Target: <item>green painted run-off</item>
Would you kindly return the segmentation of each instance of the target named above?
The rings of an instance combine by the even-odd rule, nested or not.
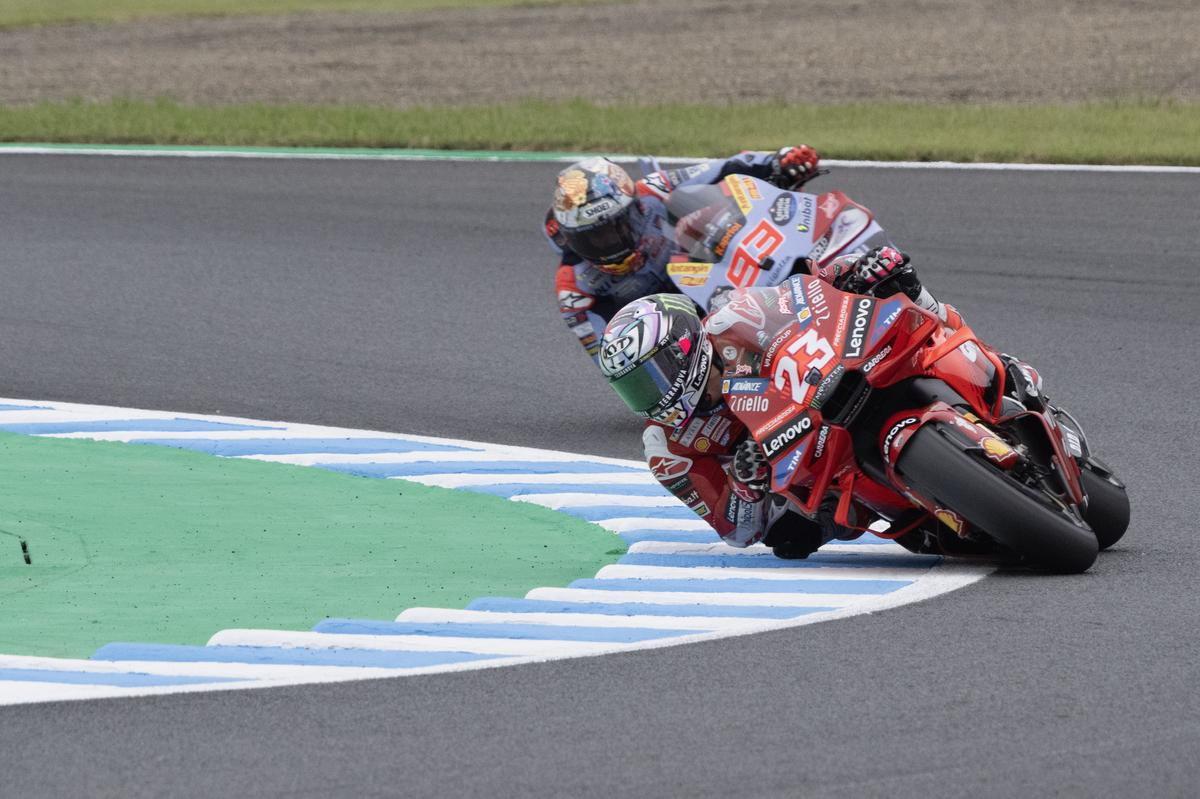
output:
[[[224,627],[306,630],[326,616],[390,619],[409,606],[459,607],[484,594],[518,596],[539,585],[563,585],[616,560],[625,548],[620,539],[601,528],[557,512],[488,495],[428,487],[409,482],[363,478],[311,468],[215,457],[166,447],[0,434],[0,653],[86,658],[99,645],[114,641],[199,644]],[[20,541],[26,541],[30,563],[25,563]]]

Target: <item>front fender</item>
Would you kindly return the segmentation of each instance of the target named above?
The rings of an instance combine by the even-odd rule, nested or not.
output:
[[[898,486],[904,485],[895,472],[895,467],[904,448],[917,430],[929,424],[941,423],[947,433],[946,437],[965,451],[976,451],[1003,469],[1011,469],[1019,460],[1018,453],[988,429],[979,423],[977,417],[970,413],[962,411],[942,401],[936,401],[926,407],[900,412],[893,415],[881,429],[879,443],[881,455],[890,479]]]

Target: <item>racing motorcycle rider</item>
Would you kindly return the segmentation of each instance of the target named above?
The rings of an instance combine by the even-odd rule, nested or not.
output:
[[[643,432],[645,455],[655,478],[713,527],[726,542],[738,548],[763,542],[782,558],[803,558],[833,538],[852,539],[862,534],[835,523],[836,498],[827,497],[814,520],[802,514],[782,496],[768,493],[770,473],[764,451],[723,401],[721,378],[752,373],[774,335],[793,321],[789,282],[779,286],[736,291],[727,304],[701,321],[687,297],[663,293],[637,300],[621,309],[609,323],[603,336],[599,366],[611,385],[630,408],[648,420]],[[839,289],[885,297],[901,292],[936,314],[952,329],[962,326],[962,318],[952,307],[937,301],[922,287],[907,256],[892,247],[880,247],[860,257],[842,256],[814,273]],[[1006,357],[1018,400],[1040,398],[1040,378],[1026,365]],[[753,327],[762,333],[755,339],[745,332]]]
[[[653,172],[635,183],[619,165],[605,158],[587,158],[560,171],[553,202],[545,218],[545,234],[561,257],[555,283],[561,315],[595,362],[599,356],[598,336],[617,310],[634,299],[658,292],[676,291],[665,271],[673,246],[661,233],[666,222],[665,200],[672,190],[684,186],[718,182],[729,174],[745,174],[768,181],[781,188],[793,191],[818,174],[818,155],[810,146],[784,147],[775,153],[747,151],[726,160],[712,160],[684,168]]]

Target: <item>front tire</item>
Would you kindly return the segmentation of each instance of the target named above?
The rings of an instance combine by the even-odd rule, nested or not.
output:
[[[1099,548],[1096,535],[1088,528],[1069,519],[1064,512],[1053,507],[1035,491],[1017,482],[1006,473],[968,454],[944,436],[936,424],[919,429],[903,449],[896,468],[920,494],[954,511],[998,542],[1042,568],[1059,573],[1081,573],[1095,562]]]
[[[1091,469],[1088,463],[1083,463],[1080,470],[1082,486],[1088,498],[1087,511],[1082,515],[1095,534],[1101,550],[1109,548],[1122,538],[1128,526],[1130,518],[1130,506],[1125,487],[1116,480]]]

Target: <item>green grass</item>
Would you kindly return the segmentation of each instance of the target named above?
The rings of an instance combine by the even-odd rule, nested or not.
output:
[[[404,481],[363,478],[312,468],[226,458],[165,447],[0,434],[0,652],[87,658],[98,646],[115,641],[202,644],[219,629],[241,627],[307,630],[326,616],[390,619],[409,606],[459,607],[482,595],[520,596],[537,585],[564,585],[618,559],[626,547],[613,533],[561,513],[484,494],[433,488]]]
[[[602,106],[580,101],[558,104],[534,101],[495,106],[418,108],[267,106],[192,107],[162,100],[156,102],[124,101],[94,104],[79,102],[0,108],[0,141],[88,143],[199,144],[234,146],[304,146],[581,151],[717,156],[745,149],[766,149],[797,142],[811,143],[826,157],[901,160],[941,160],[1022,162],[1200,164],[1200,104],[1137,101],[1061,106],[984,106],[899,104],[712,106]]]
[[[467,8],[530,5],[553,5],[576,4],[587,0],[104,0],[0,0],[0,28],[73,22],[120,22],[143,17],[248,15],[253,14],[283,14],[307,11],[407,11],[452,8]]]

